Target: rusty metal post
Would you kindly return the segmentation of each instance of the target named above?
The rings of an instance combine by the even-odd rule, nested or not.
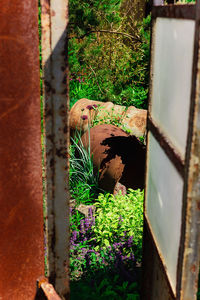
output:
[[[45,299],[46,298],[49,300],[61,300],[61,299],[56,292],[53,286],[51,285],[53,284],[48,283],[48,281],[44,276],[40,276],[42,277],[38,278],[37,282],[38,290],[42,290],[44,295],[45,295]],[[43,295],[42,296],[44,299]]]
[[[69,130],[67,114],[68,114],[68,109],[66,83],[67,34],[68,12],[68,0],[41,0],[42,10],[42,53],[43,63],[44,91],[45,121],[46,165],[47,211],[48,211],[47,229],[48,233],[48,272],[49,280],[54,286],[59,295],[66,298],[69,293],[68,264],[69,232],[68,202],[69,198],[68,178],[67,174],[68,170],[67,149],[69,137]]]
[[[38,12],[37,1],[28,0],[24,1],[18,0],[13,1],[1,0],[0,5],[0,119],[0,242],[0,299],[9,300],[21,300],[34,299],[36,292],[36,280],[44,271],[43,236],[42,187],[41,139],[40,124],[39,58],[38,43]]]

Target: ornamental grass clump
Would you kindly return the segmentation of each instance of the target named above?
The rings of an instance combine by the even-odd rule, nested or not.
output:
[[[97,197],[99,192],[98,183],[98,173],[94,173],[93,161],[93,157],[90,152],[90,140],[89,145],[87,149],[84,148],[81,138],[81,134],[77,131],[74,138],[71,138],[70,155],[70,173],[69,171],[70,179],[70,188],[71,196],[76,199],[77,204],[80,203],[89,204]]]

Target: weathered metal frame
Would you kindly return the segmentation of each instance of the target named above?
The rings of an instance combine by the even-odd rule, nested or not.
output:
[[[13,1],[1,0],[0,5],[0,80],[1,84],[0,95],[0,203],[1,207],[0,216],[0,255],[1,259],[0,270],[1,277],[0,282],[0,299],[17,299],[26,300],[35,298],[37,277],[44,273],[44,262],[42,192],[42,171],[41,148],[41,129],[39,71],[39,50],[38,27],[38,12],[37,1],[28,0],[24,1],[18,0]]]
[[[48,275],[50,283],[54,285],[56,290],[60,296],[67,298],[69,294],[69,205],[69,187],[68,183],[69,169],[68,153],[69,139],[69,123],[68,116],[69,100],[67,86],[67,35],[68,13],[68,0],[41,0],[42,14],[41,13],[42,35],[42,54],[43,76],[43,90],[45,113],[45,125],[46,181],[47,221],[48,268]]]
[[[159,129],[155,124],[151,117],[149,115],[148,120],[147,127],[149,131],[151,131],[153,135],[159,143],[159,144],[166,154],[171,161],[174,165],[181,176],[182,177],[184,177],[184,162],[177,150],[173,148],[170,141],[161,133]]]
[[[42,276],[38,278],[37,283],[37,290],[38,288],[37,294],[39,295],[38,298],[40,299],[44,299],[44,298],[48,300],[61,300],[61,299],[56,292],[52,284],[49,283],[46,277]]]
[[[179,154],[174,149],[164,134],[162,134],[151,117],[151,105],[152,83],[153,77],[152,62],[150,73],[150,91],[149,96],[150,100],[149,105],[147,126],[148,136],[150,131],[184,180],[183,203],[182,214],[181,237],[177,270],[177,278],[176,295],[174,294],[165,269],[161,254],[155,240],[153,232],[146,213],[146,192],[145,194],[144,213],[145,211],[144,224],[144,234],[150,237],[153,242],[167,286],[170,299],[195,299],[197,288],[198,274],[199,270],[200,234],[195,227],[195,222],[200,222],[200,192],[198,188],[198,184],[200,180],[200,169],[198,155],[200,144],[200,134],[199,127],[200,114],[199,109],[200,103],[199,67],[200,62],[199,47],[200,35],[199,31],[200,21],[200,2],[197,0],[197,4],[189,5],[170,5],[153,7],[152,12],[152,35],[153,37],[154,23],[157,17],[168,18],[178,18],[195,20],[195,33],[194,50],[192,80],[190,108],[189,125],[187,140],[187,148],[184,162]],[[144,260],[147,253],[148,245],[144,246]],[[153,58],[154,45],[152,42],[151,49],[151,57]],[[147,163],[146,170],[148,170],[148,150],[147,153]],[[191,245],[195,245],[194,249],[191,249]],[[147,150],[149,144],[147,138]]]
[[[199,125],[198,119],[200,118],[198,108],[200,103],[200,99],[199,95],[200,91],[199,81],[200,63],[200,1],[197,0],[196,7],[195,28],[194,51],[192,76],[191,97],[190,108],[189,123],[185,161],[185,182],[183,194],[182,222],[179,258],[177,269],[177,296],[181,299],[188,299],[188,297],[196,297],[198,277],[199,273],[200,247],[199,243],[200,239],[200,233],[195,227],[194,220],[200,220],[200,214],[197,203],[200,199],[200,192],[197,186],[200,173],[200,166],[198,160],[199,153],[200,148],[197,147],[200,138],[198,129]],[[193,244],[193,248],[191,251],[191,242]]]
[[[182,4],[183,5],[178,4],[180,5],[171,5],[157,6],[152,8],[152,18],[162,17],[163,18],[173,18],[190,19],[195,20],[196,18],[196,8],[195,4],[186,4],[188,5]]]

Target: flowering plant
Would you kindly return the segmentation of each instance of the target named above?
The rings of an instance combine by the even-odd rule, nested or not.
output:
[[[136,259],[141,261],[142,244],[143,222],[143,202],[144,192],[139,190],[135,190],[129,189],[127,195],[124,196],[120,193],[115,196],[111,194],[105,194],[107,195],[100,194],[95,205],[97,207],[95,215],[96,215],[96,225],[94,229],[95,237],[98,243],[96,248],[108,246],[118,242],[120,239],[125,240],[124,234],[126,233],[126,239],[132,237],[132,241],[134,246]]]

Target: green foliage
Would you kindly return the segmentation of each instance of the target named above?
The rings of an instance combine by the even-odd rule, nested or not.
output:
[[[82,220],[84,219],[84,215],[82,214],[77,210],[75,210],[73,214],[70,214],[70,231],[73,232],[71,231],[75,231],[79,230],[79,228],[81,220]]]
[[[91,1],[81,0],[83,1],[74,0],[70,0],[70,20],[69,61],[71,73],[70,90],[70,98],[73,103],[82,97],[103,101],[111,101],[116,104],[124,105],[128,106],[133,105],[139,108],[147,108],[148,79],[149,75],[148,70],[149,58],[150,24],[150,16],[145,19],[140,23],[136,23],[131,33],[127,29],[128,18],[120,11],[122,0],[115,0],[111,1],[107,0],[101,1],[97,0]],[[84,79],[84,83],[78,81]],[[79,89],[83,90],[83,94]]]
[[[95,99],[97,94],[99,93],[99,89],[94,80],[90,79],[87,80],[87,82],[82,80],[81,76],[76,80],[70,80],[70,109],[76,102],[76,101],[82,98],[84,98]]]
[[[70,295],[72,300],[95,300],[93,299],[104,300],[108,299],[117,300],[138,300],[140,299],[138,291],[139,289],[138,284],[135,282],[130,284],[126,281],[122,281],[119,275],[109,272],[101,271],[93,274],[92,275],[82,279],[79,281],[71,282],[70,289],[71,287],[71,293]]]
[[[115,112],[114,107],[110,110],[112,111],[108,111],[103,107],[98,105],[98,107],[97,108],[93,108],[96,112],[92,121],[91,127],[102,124],[110,124],[118,127],[125,131],[125,132],[130,133],[130,130],[123,124],[122,119],[122,114],[118,113]],[[124,111],[125,112],[128,108],[125,108]]]
[[[141,260],[142,246],[143,220],[143,191],[129,189],[127,195],[123,196],[124,195],[119,194],[115,196],[111,194],[105,194],[107,195],[100,194],[95,205],[97,208],[96,213],[94,233],[98,244],[97,249],[100,247],[107,247],[118,241],[124,234],[125,231],[128,236],[133,236],[133,243],[135,247],[135,251],[134,253],[138,260]]]
[[[194,3],[197,1],[195,0],[180,0],[176,3],[178,4],[179,3],[183,4],[190,3]]]
[[[103,24],[108,25],[111,23],[118,24],[120,21],[120,17],[119,13],[121,1],[119,0],[101,0],[103,1],[95,0],[88,0],[90,1],[82,0],[70,0],[70,21],[69,23],[70,27],[70,31],[77,34],[78,37],[82,35],[87,34],[92,30],[97,29]]]

